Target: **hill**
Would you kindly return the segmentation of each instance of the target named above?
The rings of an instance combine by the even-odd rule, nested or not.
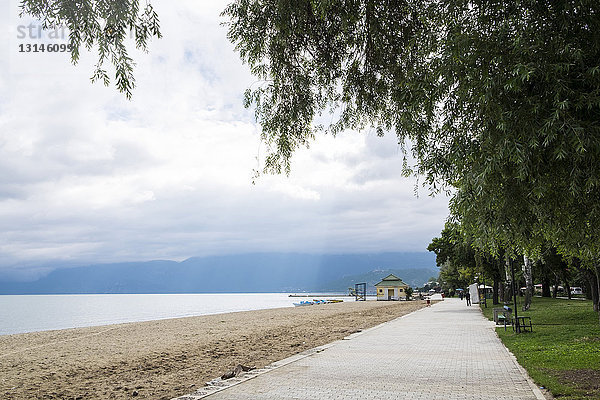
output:
[[[390,253],[335,255],[323,255],[284,253],[262,253],[191,258],[181,262],[159,260],[155,261],[105,264],[58,269],[39,279],[31,282],[0,282],[0,294],[138,293],[189,293],[288,292],[324,290],[346,290],[347,286],[335,282],[346,276],[359,275],[375,270],[388,270],[407,271],[419,269],[434,270],[435,262],[433,253]],[[408,276],[400,272],[401,277],[410,277],[413,272],[407,272]],[[431,273],[418,281],[429,278]]]
[[[394,269],[378,269],[361,274],[348,276],[329,282],[321,287],[320,291],[346,292],[350,287],[354,287],[355,284],[364,282],[367,283],[367,293],[374,293],[375,289],[374,285],[390,274],[394,274],[408,284],[413,288],[422,286],[432,276],[437,276],[439,270],[435,267],[424,267],[426,268]]]

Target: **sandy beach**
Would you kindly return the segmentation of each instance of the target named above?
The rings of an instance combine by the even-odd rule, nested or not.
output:
[[[191,392],[206,382],[223,374],[238,364],[259,368],[307,349],[340,339],[354,332],[371,327],[424,307],[424,302],[383,302],[369,301],[253,311],[55,331],[0,336],[0,398],[7,399],[122,399],[128,398],[149,399],[168,399]]]

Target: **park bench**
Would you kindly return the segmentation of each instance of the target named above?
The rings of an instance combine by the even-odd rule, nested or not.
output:
[[[505,332],[507,330],[507,326],[511,325],[514,332],[515,328],[516,322],[512,315],[512,310],[509,306],[505,306],[501,308],[494,308],[494,320],[497,325],[504,325]],[[533,332],[531,317],[527,316],[520,316],[518,317],[519,332]]]
[[[511,325],[513,324],[512,319],[512,310],[509,306],[505,306],[501,308],[495,308],[493,309],[494,313],[494,320],[497,325],[504,325],[505,331],[507,327],[507,325]]]
[[[532,332],[532,326],[531,317],[527,316],[519,316],[518,319],[518,323],[520,331],[521,332]],[[514,331],[514,327],[513,325],[513,329]]]

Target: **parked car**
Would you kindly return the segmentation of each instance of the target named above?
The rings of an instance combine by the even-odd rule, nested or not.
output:
[[[572,287],[571,290],[571,294],[574,295],[578,295],[583,294],[582,288],[580,287]]]

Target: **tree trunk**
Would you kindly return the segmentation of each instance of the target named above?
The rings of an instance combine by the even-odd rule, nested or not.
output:
[[[499,280],[496,278],[494,278],[493,283],[493,305],[495,305],[499,304]]]
[[[511,303],[512,301],[512,281],[510,271],[510,262],[507,258],[506,260],[505,267],[505,276],[504,287],[503,294],[504,292],[503,301],[505,303]]]
[[[595,302],[597,311],[600,311],[600,267],[600,263],[596,263],[595,267],[596,277],[596,282],[597,296],[599,299]],[[600,317],[600,312],[599,313],[599,319]]]
[[[592,302],[594,311],[600,311],[599,290],[598,279],[594,271],[588,271],[588,275],[589,289],[590,289],[589,293],[591,297]]]
[[[596,276],[591,271],[587,270],[585,270],[585,277],[586,279],[585,284],[585,288],[584,292],[586,301],[587,300],[593,300],[592,292],[593,282],[595,282],[594,278],[592,278]]]
[[[570,285],[568,281],[565,281],[564,284],[564,290],[566,290],[568,299],[571,299],[572,295],[571,294],[571,290]]]
[[[532,266],[531,260],[525,255],[523,257],[524,262],[523,269],[526,286],[524,306],[522,307],[523,311],[529,310],[531,304],[533,292]]]
[[[552,298],[556,299],[557,295],[558,287],[558,282],[555,282],[553,288],[552,294]]]
[[[545,276],[542,281],[542,297],[551,297],[551,287],[550,289],[551,284],[550,279],[546,276]]]

